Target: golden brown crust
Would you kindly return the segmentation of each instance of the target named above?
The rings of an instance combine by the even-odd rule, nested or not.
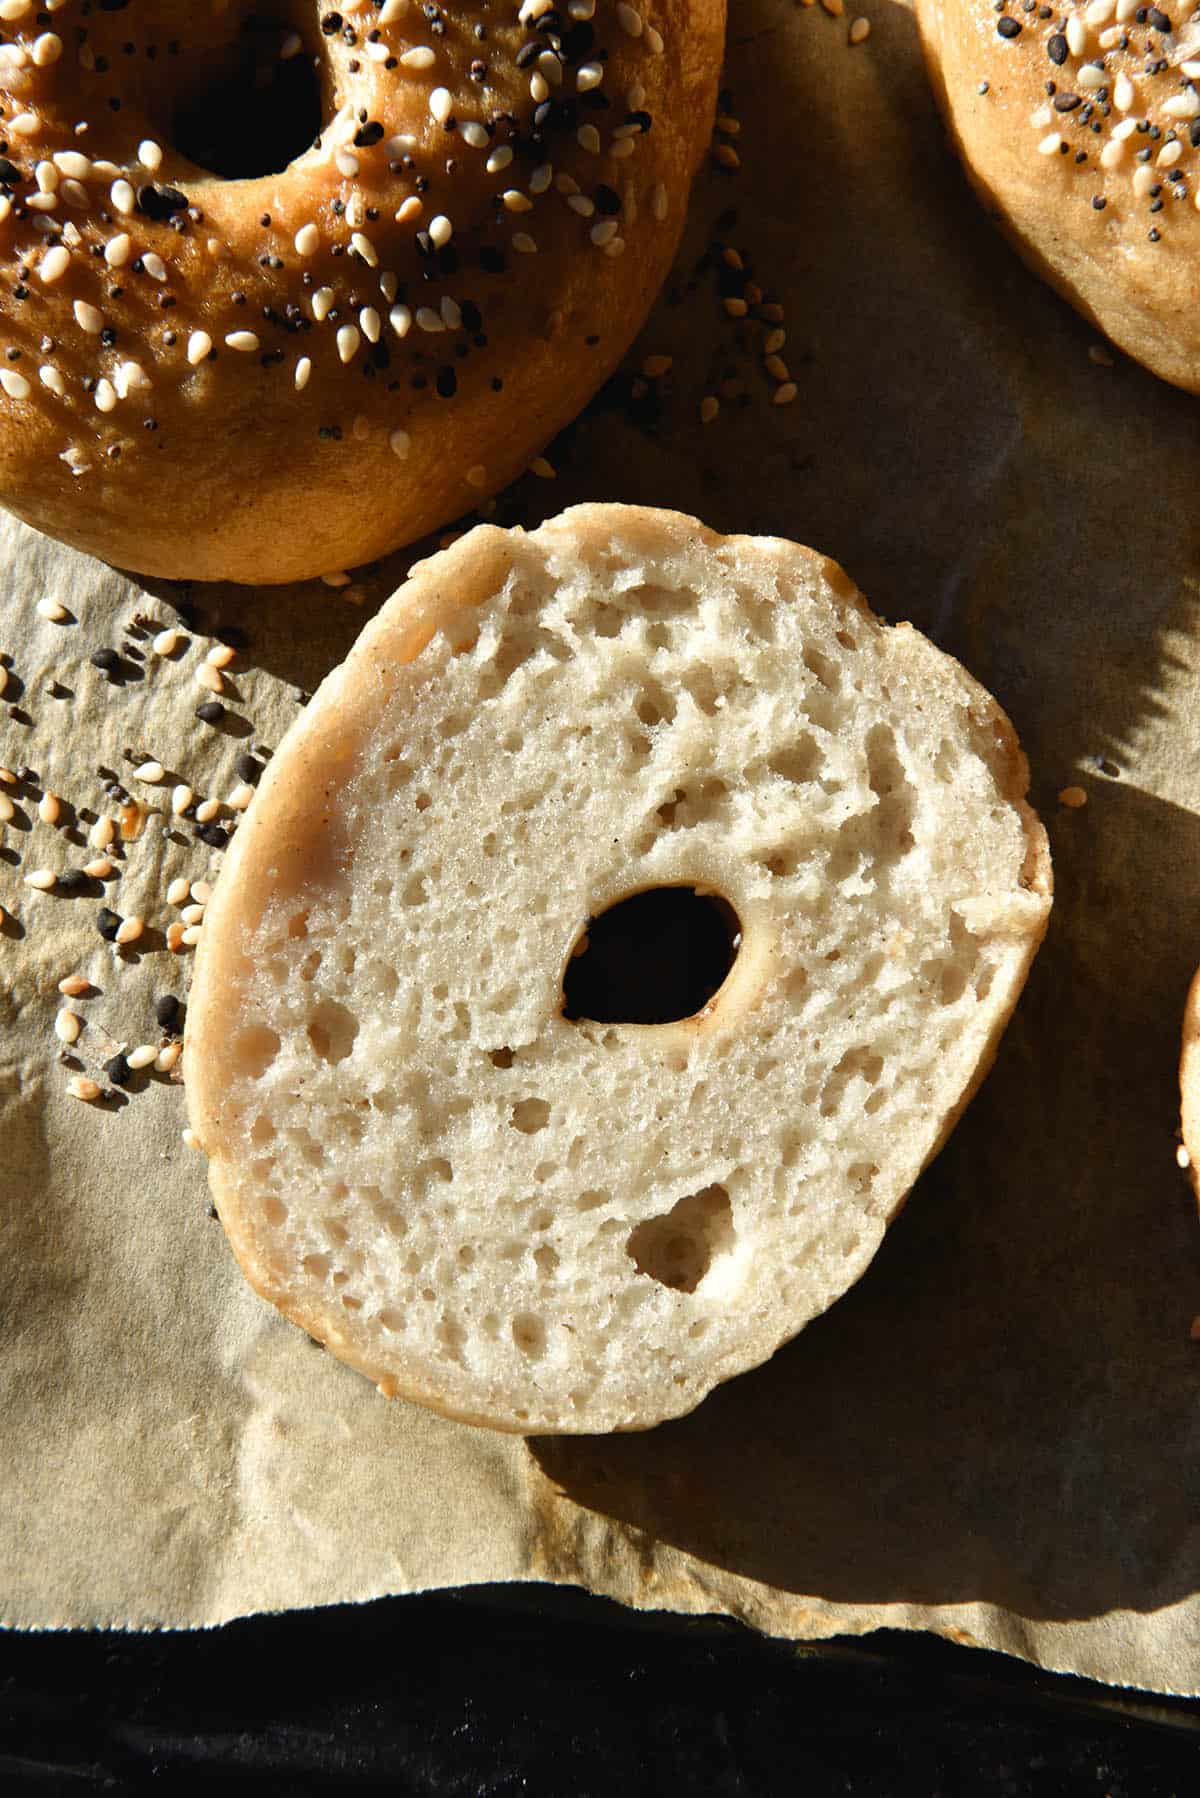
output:
[[[368,0],[336,34],[322,35],[317,6],[293,0],[271,45],[293,28],[321,68],[323,140],[277,175],[221,182],[171,143],[174,107],[210,84],[257,11],[245,0],[217,9],[163,0],[133,15],[93,8],[75,30],[74,11],[16,20],[0,71],[7,167],[0,169],[0,261],[14,277],[4,309],[5,389],[0,395],[0,492],[7,507],[49,533],[143,574],[267,583],[303,578],[370,560],[459,516],[520,473],[549,437],[579,411],[624,355],[669,267],[684,219],[689,185],[710,131],[723,41],[724,0],[658,0],[645,11],[597,0],[591,20],[564,18],[539,0],[504,8],[444,7],[432,24],[415,1],[382,24],[379,0]],[[429,67],[386,67],[375,54],[429,52]],[[562,57],[542,51],[551,86],[525,47],[558,44]],[[50,36],[62,50],[39,64],[38,42]]]
[[[1200,1201],[1200,970],[1191,982],[1184,1010],[1179,1076],[1181,1099],[1181,1129],[1183,1144],[1189,1158],[1189,1173],[1194,1191]]]
[[[1200,324],[1193,299],[1200,270],[1200,222],[1195,205],[1200,151],[1192,142],[1200,114],[1200,31],[1183,8],[1140,8],[1131,0],[1070,0],[1046,19],[1010,0],[999,14],[988,0],[917,0],[917,15],[930,76],[959,154],[976,193],[1030,266],[1123,351],[1175,386],[1200,392]]]

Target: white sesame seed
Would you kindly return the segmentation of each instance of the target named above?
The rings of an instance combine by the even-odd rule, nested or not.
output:
[[[0,386],[9,397],[15,400],[22,400],[27,399],[31,391],[31,383],[16,371],[5,367],[0,372]]]
[[[173,628],[169,627],[160,631],[153,637],[151,646],[154,653],[161,657],[168,657],[173,654],[179,643],[179,633]]]
[[[714,421],[718,415],[720,409],[719,400],[714,396],[710,395],[704,397],[700,403],[699,414],[701,422],[706,425]]]
[[[193,899],[202,904],[207,904],[211,898],[214,888],[208,880],[200,880],[191,882],[190,892]]]
[[[641,14],[633,7],[621,0],[615,9],[618,22],[623,30],[630,36],[635,38],[641,36],[644,28],[644,22]]]
[[[351,234],[351,247],[368,266],[374,268],[378,266],[378,256],[374,246],[364,234],[356,231]]]
[[[163,151],[159,144],[153,140],[148,139],[142,141],[138,147],[138,159],[142,166],[152,173],[157,172],[161,166],[163,158]]]
[[[419,217],[423,210],[423,202],[415,195],[410,195],[401,203],[394,216],[397,223],[407,223]]]
[[[73,304],[73,314],[80,328],[90,335],[98,335],[103,328],[103,316],[96,307],[82,300],[76,300]]]
[[[156,1055],[154,1064],[156,1071],[165,1073],[174,1068],[182,1052],[182,1041],[176,1040],[164,1046]]]
[[[530,76],[529,87],[529,94],[536,104],[540,104],[548,99],[550,91],[549,85],[545,78],[540,71],[536,71]]]
[[[491,138],[487,129],[484,125],[475,121],[467,121],[460,125],[460,134],[470,147],[482,150],[489,146]]]
[[[215,694],[220,694],[225,690],[223,678],[220,671],[204,661],[194,671],[194,679],[199,684]]]
[[[196,1150],[200,1148],[200,1142],[194,1130],[190,1128],[185,1128],[181,1133],[181,1141],[186,1148]]]
[[[125,400],[131,392],[150,388],[152,384],[143,367],[135,361],[129,360],[120,363],[114,373],[113,379],[118,397]]]
[[[111,412],[117,404],[118,396],[115,387],[107,378],[101,378],[98,382],[93,395],[94,402],[96,409],[103,413]]]
[[[54,153],[53,160],[64,175],[79,180],[85,180],[92,174],[92,163],[89,157],[77,151],[59,151]]]
[[[635,142],[631,137],[612,142],[609,153],[614,159],[622,160],[632,155],[635,149]]]
[[[576,72],[576,87],[579,92],[587,92],[600,86],[604,78],[604,68],[601,63],[589,62],[580,65]]]
[[[440,304],[441,317],[445,326],[448,330],[456,330],[460,328],[462,323],[462,315],[460,306],[450,295],[444,295]]]
[[[101,1088],[96,1081],[82,1074],[76,1074],[67,1082],[67,1090],[70,1095],[78,1100],[89,1103],[97,1100],[101,1093]]]
[[[318,322],[323,322],[332,307],[335,295],[330,287],[323,287],[316,290],[312,296],[311,307],[314,319]]]
[[[1075,77],[1075,86],[1085,92],[1093,92],[1106,85],[1110,78],[1108,71],[1091,63],[1085,63],[1078,70]]]
[[[55,1036],[63,1043],[69,1045],[74,1044],[78,1039],[83,1027],[83,1019],[68,1008],[63,1008],[56,1013],[54,1023]]]
[[[1075,58],[1082,55],[1087,43],[1087,30],[1081,15],[1073,13],[1067,22],[1065,32],[1070,52]]]
[[[389,314],[389,321],[393,329],[399,337],[404,338],[411,328],[413,321],[413,315],[411,310],[407,305],[401,304],[392,308]]]
[[[46,251],[38,267],[39,278],[45,284],[50,285],[60,279],[67,271],[70,265],[70,252],[61,245],[55,245]]]
[[[538,245],[532,236],[524,232],[517,232],[512,235],[511,243],[514,251],[523,254],[538,254]]]
[[[780,382],[785,382],[789,380],[790,376],[787,365],[780,356],[773,354],[764,357],[764,365],[766,372],[770,374],[772,378]]]
[[[15,115],[8,123],[8,131],[19,136],[33,136],[40,128],[40,123],[36,114],[27,111]]]
[[[1200,61],[1194,60],[1186,60],[1180,66],[1180,70],[1182,74],[1190,79],[1200,78]]]
[[[626,245],[624,238],[617,236],[605,243],[602,247],[602,253],[610,258],[615,258],[620,256],[624,253]]]
[[[194,330],[189,335],[186,348],[187,361],[193,366],[197,366],[209,356],[213,347],[211,335],[202,330]]]
[[[576,193],[567,195],[567,205],[581,217],[590,217],[594,215],[595,209],[594,202],[586,195]]]
[[[645,28],[645,43],[653,55],[661,55],[665,47],[665,42],[660,32],[652,26],[648,25]]]
[[[340,174],[353,180],[359,173],[359,161],[352,151],[344,148],[340,148],[335,152],[333,160]]]
[[[394,22],[401,17],[408,7],[409,0],[384,0],[379,16],[379,25],[386,25]]]
[[[159,1051],[157,1045],[145,1044],[125,1053],[125,1058],[128,1065],[133,1071],[139,1071],[149,1067],[156,1062]]]
[[[58,61],[62,54],[63,48],[62,40],[57,34],[48,32],[40,35],[34,40],[31,53],[34,64],[39,67],[47,67]]]
[[[311,373],[312,365],[311,358],[303,357],[297,361],[294,372],[294,384],[296,391],[302,391],[307,384]]]
[[[187,926],[201,922],[204,915],[205,907],[197,902],[184,906],[180,914],[181,920],[185,926]]]
[[[853,21],[850,27],[848,36],[850,45],[858,45],[865,41],[870,34],[871,27],[869,19],[860,16]]]
[[[248,330],[237,330],[225,335],[224,341],[227,347],[243,353],[252,353],[257,351],[261,345],[256,334]]]
[[[202,933],[202,925],[197,924],[186,927],[183,931],[181,940],[184,946],[190,947],[194,946],[200,941]]]
[[[437,215],[430,222],[428,229],[429,236],[434,245],[439,248],[449,243],[453,234],[453,227],[449,218],[444,215]]]
[[[208,799],[200,804],[196,810],[196,817],[199,822],[204,823],[210,822],[218,816],[221,808],[221,802],[215,799]]]
[[[1094,28],[1105,25],[1113,16],[1115,9],[1115,0],[1090,0],[1083,13],[1084,20],[1087,25]]]
[[[254,796],[255,788],[248,783],[242,782],[237,785],[228,796],[227,802],[232,809],[244,811],[248,808]]]
[[[12,800],[5,794],[0,794],[0,823],[9,823],[15,815],[15,807]]]
[[[420,330],[430,333],[439,333],[445,331],[445,324],[440,312],[430,307],[419,307],[416,314],[416,324]]]
[[[116,825],[111,817],[103,815],[96,820],[89,834],[89,842],[92,847],[103,849],[112,844],[116,833]]]
[[[432,67],[436,61],[436,54],[432,48],[427,46],[415,46],[402,54],[399,59],[400,64],[405,67],[416,70],[423,70]]]
[[[217,668],[224,668],[230,665],[236,656],[236,650],[232,645],[224,643],[216,643],[208,651],[204,659],[208,663]]]
[[[550,86],[555,87],[562,84],[562,64],[556,54],[548,49],[540,53],[537,59],[538,68]]]
[[[448,88],[440,86],[433,89],[429,96],[428,105],[430,114],[437,123],[444,124],[450,118],[453,107],[453,100]]]
[[[1122,73],[1117,77],[1113,90],[1113,101],[1118,110],[1124,112],[1131,108],[1135,99],[1135,92],[1132,82],[1126,74]]]
[[[133,212],[136,201],[136,196],[132,186],[126,179],[119,179],[113,183],[110,192],[112,203],[117,212],[126,215]]]
[[[1189,119],[1200,116],[1200,93],[1190,91],[1167,99],[1162,106],[1163,115],[1173,118]]]
[[[398,278],[394,272],[385,270],[379,275],[379,284],[380,290],[389,305],[395,300],[398,289]]]
[[[552,164],[542,164],[535,168],[530,177],[529,184],[530,192],[535,195],[539,195],[549,189],[554,173]]]
[[[1058,154],[1063,141],[1059,133],[1051,132],[1041,139],[1037,146],[1037,153],[1043,156],[1054,156]]]
[[[54,887],[56,880],[55,871],[48,869],[37,869],[25,876],[25,883],[36,890],[43,891],[49,891]]]
[[[1132,185],[1135,197],[1140,198],[1145,197],[1155,182],[1154,171],[1147,165],[1139,165],[1132,176]]]
[[[144,921],[141,916],[135,915],[124,919],[117,931],[114,938],[115,943],[119,946],[125,946],[135,941],[142,935],[144,927]]]
[[[355,326],[343,325],[337,331],[336,342],[339,358],[343,364],[349,364],[357,353],[361,343],[361,334]]]
[[[38,815],[41,822],[53,826],[59,822],[61,815],[61,802],[56,794],[48,790],[41,797],[38,807]]]
[[[52,622],[60,623],[69,621],[72,616],[68,609],[58,600],[49,596],[44,596],[37,601],[35,608],[39,616]]]
[[[777,388],[772,396],[773,405],[781,406],[791,404],[797,396],[798,390],[797,385],[793,382],[786,382]]]
[[[488,173],[498,173],[510,164],[513,160],[514,153],[510,145],[505,144],[494,149],[487,159],[485,166]]]
[[[167,947],[172,952],[176,953],[181,949],[184,927],[181,922],[175,921],[169,925],[166,934]]]
[[[1183,154],[1183,146],[1178,140],[1164,146],[1155,160],[1157,167],[1166,169],[1172,167],[1179,162]]]
[[[182,783],[175,786],[172,793],[172,811],[174,815],[181,816],[186,812],[194,797],[193,789],[189,785]]]
[[[515,189],[510,189],[505,191],[501,198],[507,211],[520,213],[532,210],[532,203],[525,194]]]
[[[579,128],[576,135],[577,141],[582,149],[589,154],[599,154],[601,147],[601,140],[599,132],[593,125],[588,124]]]
[[[317,226],[311,222],[299,228],[294,237],[294,246],[297,253],[305,257],[313,255],[319,247],[320,235]]]
[[[28,209],[38,212],[48,212],[56,210],[58,206],[58,197],[55,193],[40,192],[29,193],[24,202]]]
[[[177,906],[186,902],[190,891],[190,885],[185,877],[180,876],[173,879],[167,887],[167,902],[172,905]]]
[[[14,22],[25,16],[32,8],[33,0],[0,0],[0,20],[7,22]]]
[[[157,253],[151,251],[143,254],[142,259],[142,265],[146,274],[155,281],[164,282],[168,277],[167,267],[163,260]]]
[[[598,247],[608,244],[616,237],[619,228],[616,220],[611,218],[599,221],[591,227],[589,235],[592,243]]]
[[[108,267],[123,267],[129,260],[132,250],[132,239],[127,233],[120,233],[105,244],[104,259]]]
[[[61,979],[57,984],[57,990],[64,996],[73,997],[89,991],[91,984],[87,977],[79,974],[72,974]]]
[[[102,856],[84,864],[84,871],[90,878],[102,880],[106,879],[114,873],[114,863],[106,856]]]
[[[165,772],[162,762],[152,759],[139,764],[134,771],[134,777],[150,784],[156,784],[162,781]]]
[[[405,460],[409,455],[411,447],[411,439],[409,433],[401,429],[394,429],[389,436],[389,445],[394,455],[401,460]]]

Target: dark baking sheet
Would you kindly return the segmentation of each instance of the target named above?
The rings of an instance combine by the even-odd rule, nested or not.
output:
[[[7,1635],[0,1639],[0,1780],[6,1790],[120,1793],[212,1783],[277,1792],[369,1789],[493,1798],[511,1794],[757,1794],[1002,1795],[1076,1793],[1119,1798],[1183,1798],[1200,1784],[1200,1703],[1119,1692],[1066,1676],[1044,1674],[995,1654],[889,1633],[810,1648],[760,1638],[730,1623],[631,1614],[610,1603],[568,1590],[493,1587],[246,1621],[193,1635]]]

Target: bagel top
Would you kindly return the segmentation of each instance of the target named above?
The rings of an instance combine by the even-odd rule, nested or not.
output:
[[[1070,0],[1046,9],[1006,0],[999,11],[990,0],[917,0],[917,15],[930,74],[971,182],[1032,267],[1128,355],[1178,387],[1200,392],[1200,312],[1195,304],[1200,268],[1200,24],[1184,8],[1137,5],[1136,0]]]
[[[624,355],[668,269],[683,224],[690,181],[711,129],[723,38],[724,0],[656,0],[646,12],[616,0],[505,0],[505,4],[422,5],[416,0],[351,0],[339,8],[286,0],[265,24],[252,1],[136,0],[121,7],[64,0],[45,9],[5,0],[0,60],[0,500],[30,524],[144,575],[270,583],[313,576],[372,559],[462,514],[521,472],[544,442],[575,415]],[[238,169],[261,133],[256,85],[314,62],[320,88],[320,136],[277,174],[221,180],[190,156]]]
[[[481,527],[414,571],[282,742],[226,858],[206,916],[191,995],[185,1059],[189,1108],[223,1226],[257,1290],[381,1387],[457,1418],[517,1431],[641,1428],[692,1408],[716,1382],[762,1361],[862,1274],[898,1205],[983,1076],[1042,934],[1051,900],[1046,835],[1023,799],[1028,772],[1007,719],[963,669],[910,628],[881,625],[836,564],[781,540],[720,537],[673,513],[587,505],[528,534]],[[598,976],[582,1001],[564,997],[620,901],[658,888],[719,896],[736,919],[735,959],[715,992],[651,1011]],[[654,939],[640,966],[691,960],[696,936]]]

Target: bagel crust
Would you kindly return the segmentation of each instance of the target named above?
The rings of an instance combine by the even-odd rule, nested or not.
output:
[[[1140,5],[1138,0],[1066,0],[1047,16],[1009,0],[997,11],[990,0],[915,0],[928,69],[960,157],[976,192],[1031,267],[1125,353],[1180,389],[1200,392],[1200,215],[1200,26],[1189,7]]]
[[[782,540],[717,537],[691,518],[634,508],[586,505],[528,534],[482,526],[413,572],[283,741],[230,850],[208,910],[188,1012],[188,1110],[233,1251],[256,1289],[381,1387],[466,1421],[526,1432],[642,1428],[692,1408],[715,1383],[763,1361],[862,1274],[900,1203],[982,1079],[1042,935],[1051,901],[1046,835],[1023,799],[1028,772],[1007,718],[962,668],[908,626],[884,627],[834,563]],[[563,1000],[575,958],[597,953],[584,928],[633,894],[680,887],[721,898],[735,915],[741,943],[721,985],[693,1015],[649,1022],[592,1021]]]
[[[504,5],[420,5],[417,0],[353,0],[343,7],[284,0],[266,25],[252,1],[134,0],[129,5],[5,1],[0,52],[0,503],[47,533],[143,575],[269,583],[306,578],[368,561],[458,517],[521,473],[544,443],[578,412],[624,356],[669,268],[682,228],[691,180],[711,130],[723,42],[724,0],[654,0],[646,11],[612,0],[505,0]],[[315,63],[322,125],[318,139],[278,173],[223,180],[197,164],[196,119],[213,118],[226,164],[252,134],[255,86],[298,58]],[[226,97],[231,68],[252,63],[241,111]]]

